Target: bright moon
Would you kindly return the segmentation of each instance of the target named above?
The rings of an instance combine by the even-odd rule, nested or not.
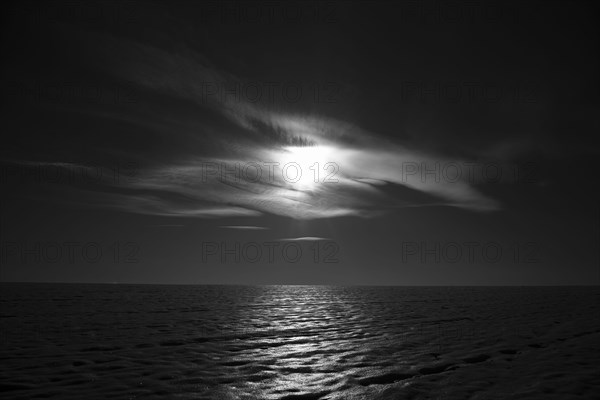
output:
[[[330,147],[320,146],[311,146],[303,147],[290,146],[284,147],[283,152],[279,154],[279,160],[280,166],[285,181],[297,189],[309,191],[317,189],[318,185],[324,182],[328,175],[331,175],[331,170],[335,169],[334,163],[328,158],[332,153]]]

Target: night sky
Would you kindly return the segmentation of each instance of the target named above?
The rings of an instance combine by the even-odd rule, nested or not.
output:
[[[162,2],[19,2],[4,6],[2,28],[2,141],[0,146],[2,281],[233,284],[444,285],[583,285],[600,283],[600,204],[598,194],[599,64],[598,15],[593,2],[377,2]]]

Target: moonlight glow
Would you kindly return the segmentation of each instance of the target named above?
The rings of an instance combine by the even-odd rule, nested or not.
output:
[[[285,181],[296,189],[308,191],[316,190],[321,183],[328,182],[335,182],[338,168],[336,163],[329,158],[332,154],[331,148],[324,146],[296,147],[285,147],[278,157],[278,161]]]

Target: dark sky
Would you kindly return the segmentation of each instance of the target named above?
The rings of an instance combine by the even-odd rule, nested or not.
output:
[[[600,205],[598,195],[599,74],[598,15],[593,2],[384,2],[168,2],[20,2],[4,6],[2,29],[2,143],[1,147],[1,281],[283,284],[470,285],[600,284]]]

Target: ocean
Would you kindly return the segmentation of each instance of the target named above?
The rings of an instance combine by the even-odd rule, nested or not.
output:
[[[0,298],[0,397],[8,399],[276,399],[280,400],[431,399],[600,399],[600,287],[366,287],[322,286],[240,286],[2,283]]]

